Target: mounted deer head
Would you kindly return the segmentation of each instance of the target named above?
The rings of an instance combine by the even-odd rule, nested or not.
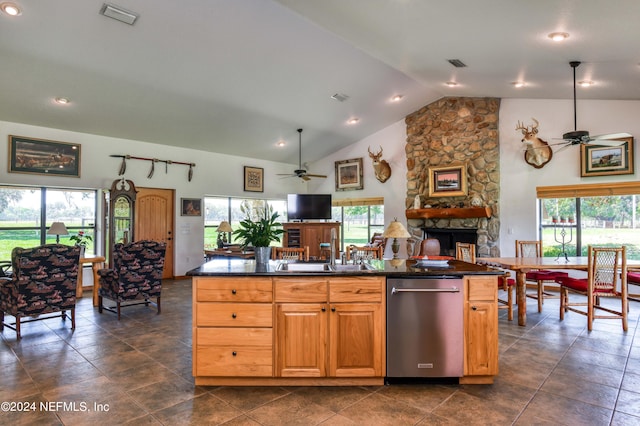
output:
[[[368,151],[370,157],[373,161],[373,166],[376,179],[383,183],[387,181],[391,175],[391,169],[389,163],[385,160],[381,160],[381,158],[383,151],[382,147],[380,145],[380,151],[376,154],[372,153],[369,146]]]
[[[541,168],[551,160],[553,154],[552,150],[546,141],[542,140],[537,137],[539,123],[535,118],[531,118],[535,124],[529,126],[525,126],[519,120],[515,130],[521,130],[523,135],[521,142],[526,144],[526,150],[524,154],[524,158],[527,163],[536,168]]]

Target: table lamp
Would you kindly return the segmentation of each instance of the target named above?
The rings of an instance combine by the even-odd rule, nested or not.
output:
[[[218,235],[218,248],[223,248],[225,242],[226,244],[226,238],[226,233],[230,232],[234,232],[233,231],[230,224],[228,221],[221,221],[221,222],[217,229]]]
[[[397,221],[397,218],[394,218],[394,221],[390,223],[388,227],[383,232],[382,236],[386,238],[393,238],[392,245],[393,259],[397,259],[400,245],[397,240],[399,238],[410,238],[411,235],[401,223]]]
[[[47,230],[47,234],[50,235],[56,235],[56,242],[58,245],[59,241],[59,236],[62,235],[69,235],[69,233],[64,223],[62,222],[53,222],[49,229]]]

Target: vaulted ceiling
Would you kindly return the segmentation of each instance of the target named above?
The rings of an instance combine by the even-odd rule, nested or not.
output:
[[[11,0],[23,9],[17,18],[0,13],[0,120],[297,164],[298,160],[298,128],[303,128],[303,162],[316,160],[390,125],[424,105],[444,96],[473,96],[570,99],[573,94],[571,60],[583,61],[576,78],[596,82],[591,88],[578,88],[578,99],[640,100],[640,2],[636,0],[601,1],[597,0],[277,0],[117,0],[117,5],[140,15],[133,27],[98,14],[104,2],[95,0],[65,0],[47,1]],[[547,35],[552,32],[569,32],[568,40],[554,44]],[[468,66],[456,69],[447,60],[458,59]],[[53,103],[55,97],[69,98],[70,103],[63,106]],[[342,102],[330,98],[336,93],[349,96]],[[518,89],[511,83],[525,80],[525,86]],[[393,95],[403,95],[399,103],[390,100]],[[353,117],[360,119],[355,125],[346,122]],[[444,84],[450,81],[458,83],[454,88]]]

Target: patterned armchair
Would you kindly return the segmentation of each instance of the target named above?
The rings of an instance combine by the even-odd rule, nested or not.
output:
[[[80,247],[55,244],[49,244],[41,246],[25,249],[17,247],[12,250],[12,274],[10,278],[0,278],[0,331],[6,326],[16,331],[17,339],[21,338],[21,323],[59,317],[64,320],[69,317],[65,311],[70,311],[71,328],[75,330],[75,311],[77,276],[79,267]],[[15,323],[5,323],[4,318],[5,313],[15,317]],[[60,312],[60,314],[42,317],[39,315]],[[22,320],[26,317],[33,317],[32,319]]]
[[[123,306],[143,304],[148,305],[151,298],[157,298],[157,314],[161,313],[161,284],[166,248],[166,243],[147,240],[143,240],[125,244],[119,243],[114,246],[113,253],[113,269],[98,269],[100,287],[98,299],[98,306],[100,314],[104,308],[117,314],[119,321],[121,314],[121,303],[130,302],[137,300],[143,300],[143,302],[127,303]],[[111,307],[103,306],[103,297],[116,302],[116,310]]]

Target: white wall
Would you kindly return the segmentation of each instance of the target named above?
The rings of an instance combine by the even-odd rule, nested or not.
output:
[[[192,217],[180,216],[180,198],[198,198],[208,195],[233,196],[251,198],[284,199],[287,193],[307,191],[300,179],[280,179],[276,173],[290,173],[296,165],[259,160],[167,146],[137,141],[128,140],[0,121],[0,139],[8,142],[8,135],[13,135],[81,144],[81,178],[10,173],[3,167],[0,172],[0,184],[51,186],[91,189],[109,189],[118,175],[121,159],[108,157],[112,154],[127,155],[176,161],[196,163],[191,183],[187,178],[188,167],[183,165],[169,165],[167,174],[163,163],[157,163],[153,177],[149,180],[150,162],[138,160],[128,160],[124,178],[132,180],[137,187],[174,189],[176,200],[174,240],[175,275],[180,276],[202,263],[204,240],[203,231],[204,217]],[[264,193],[243,192],[243,166],[264,167]],[[0,164],[8,164],[8,149],[0,150]],[[98,238],[101,242],[103,230],[98,222],[97,227]]]
[[[593,177],[580,178],[580,146],[572,146],[558,152],[556,147],[552,160],[541,169],[536,169],[524,162],[523,144],[521,143],[522,133],[515,130],[517,121],[524,121],[526,125],[533,124],[531,118],[536,118],[540,122],[538,137],[546,141],[550,144],[562,142],[553,138],[561,138],[563,133],[574,130],[573,100],[561,100],[503,99],[501,103],[499,128],[500,134],[500,159],[501,175],[500,198],[500,248],[502,256],[514,256],[516,239],[537,239],[536,221],[537,217],[536,186],[545,186],[633,181],[637,180],[636,174],[632,175]],[[587,130],[592,135],[626,132],[640,138],[640,101],[599,101],[578,99],[577,104],[577,130]],[[638,149],[634,149],[634,161],[637,169],[639,157]]]
[[[310,170],[314,172],[328,175],[327,179],[315,179],[309,182],[309,193],[331,193],[334,199],[380,197],[384,197],[385,214],[384,223],[386,227],[395,217],[406,226],[405,204],[406,192],[406,175],[407,171],[405,149],[407,135],[405,122],[402,120],[345,148],[336,152],[325,158],[310,165]],[[363,190],[341,191],[335,191],[335,162],[363,157]],[[384,183],[379,182],[375,177],[371,160],[368,154],[369,147],[375,154],[382,146],[383,152],[382,159],[386,160],[391,166],[392,176]],[[402,243],[400,255],[406,254],[406,249]],[[386,257],[391,253],[385,253]]]

